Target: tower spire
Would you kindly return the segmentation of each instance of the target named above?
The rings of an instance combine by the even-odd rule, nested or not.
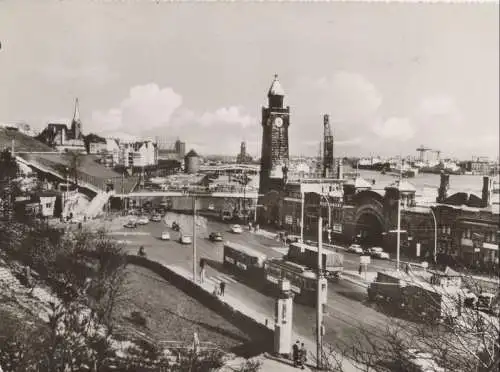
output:
[[[73,121],[80,121],[79,104],[78,98],[75,99],[75,103],[74,114]]]

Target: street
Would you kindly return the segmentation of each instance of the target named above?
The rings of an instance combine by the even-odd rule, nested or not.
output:
[[[247,245],[264,253],[269,257],[281,257],[285,252],[281,243],[246,230],[241,234],[232,234],[229,230],[229,225],[221,222],[208,220],[205,231],[197,231],[197,255],[196,270],[200,258],[206,258],[209,266],[205,274],[216,282],[223,280],[227,285],[226,292],[263,314],[268,314],[269,319],[273,319],[275,299],[266,294],[263,290],[225,271],[222,265],[223,242],[214,243],[208,240],[209,233],[215,231],[223,233],[224,241],[232,241]],[[362,329],[366,331],[383,332],[389,319],[387,316],[365,305],[366,297],[366,289],[344,280],[338,282],[329,282],[327,312],[324,319],[325,329],[325,342],[330,343],[336,342],[342,339],[347,342],[357,329]],[[127,251],[133,254],[137,252],[139,245],[144,246],[148,258],[161,262],[167,265],[175,265],[191,271],[192,267],[192,244],[183,245],[178,242],[179,233],[167,228],[163,221],[138,226],[135,230],[123,228],[113,233],[117,239],[125,242]],[[311,306],[294,303],[294,331],[304,337],[313,338],[316,321],[316,314],[315,305]],[[359,256],[345,252],[345,261],[346,269],[357,270],[359,263]],[[161,233],[166,230],[170,232],[171,241],[160,241]],[[388,268],[388,262],[378,262],[373,266]]]

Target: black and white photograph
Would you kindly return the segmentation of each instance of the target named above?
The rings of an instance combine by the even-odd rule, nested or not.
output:
[[[499,1],[221,1],[103,0],[0,0],[0,372],[291,372],[296,370],[335,372],[498,372],[500,367],[500,186]]]

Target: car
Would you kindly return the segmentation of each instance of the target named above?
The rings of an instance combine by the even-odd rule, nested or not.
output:
[[[222,241],[223,239],[223,237],[221,233],[219,232],[211,232],[209,236],[209,240],[210,240],[214,242],[218,241]]]
[[[375,258],[384,259],[390,259],[390,257],[388,253],[383,251],[383,248],[379,247],[373,247],[368,250],[368,251],[371,257]]]
[[[167,231],[163,231],[161,236],[161,240],[170,240],[170,233]]]
[[[285,242],[288,244],[294,243],[301,242],[301,240],[300,236],[296,235],[287,235],[285,239]]]
[[[231,226],[231,232],[237,234],[241,234],[243,231],[242,227],[239,225],[236,224]]]
[[[138,224],[141,225],[145,225],[149,223],[149,218],[146,216],[141,216],[137,221]]]
[[[233,214],[229,211],[223,211],[222,216],[222,221],[230,220],[233,219]]]
[[[157,214],[155,214],[151,217],[151,221],[156,222],[161,222],[161,215]]]
[[[183,235],[181,235],[179,239],[179,242],[182,244],[190,244],[192,243],[192,239],[191,236]]]
[[[133,220],[129,220],[125,225],[124,223],[124,227],[127,228],[136,228],[137,226],[136,222]]]
[[[364,252],[363,248],[358,244],[352,244],[347,248],[347,252],[349,252],[359,254],[363,254]]]

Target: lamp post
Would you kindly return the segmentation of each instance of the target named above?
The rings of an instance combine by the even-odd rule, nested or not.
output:
[[[434,224],[434,253],[433,258],[435,264],[437,261],[437,220],[434,212],[431,206],[430,211],[433,218]]]
[[[304,205],[305,193],[301,191],[301,211],[300,230],[300,237],[302,243],[304,241],[303,237],[304,229]]]
[[[399,175],[398,186],[398,195],[397,200],[398,204],[397,213],[397,246],[396,271],[400,271],[400,244],[401,236],[400,238],[401,228],[401,181],[402,179],[403,165],[401,161],[401,170]]]
[[[197,280],[197,272],[196,270],[197,266],[197,262],[196,255],[197,257],[196,236],[196,196],[193,196],[193,237],[192,241],[193,247],[193,281],[196,282]]]
[[[322,219],[321,214],[318,219],[318,247],[317,280],[317,310],[316,329],[317,353],[316,357],[317,363],[317,368],[320,369],[322,368],[322,336],[323,314],[323,308],[321,298],[321,286],[322,281],[320,280],[322,277]]]

